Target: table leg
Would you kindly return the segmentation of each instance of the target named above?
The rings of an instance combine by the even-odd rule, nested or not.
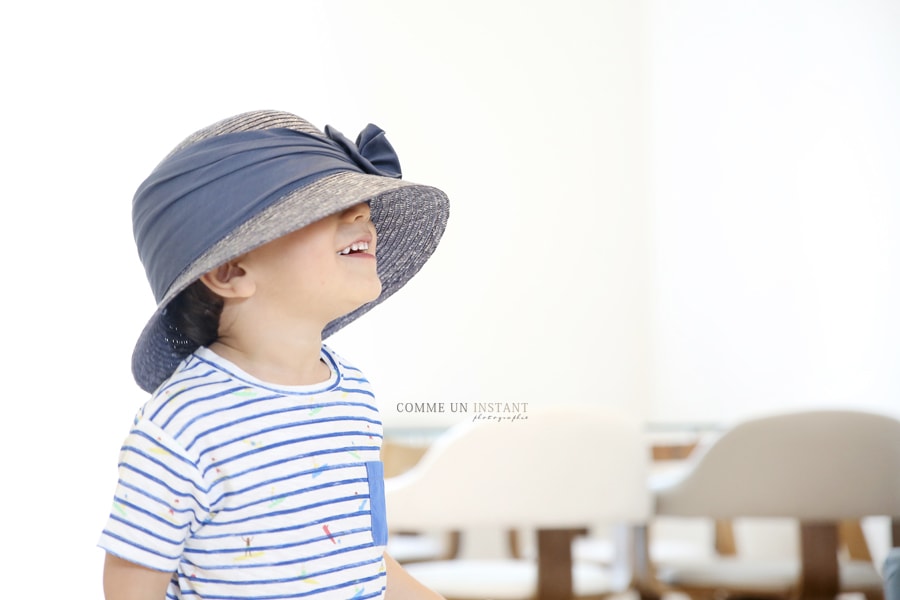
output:
[[[572,578],[572,541],[575,536],[586,534],[586,529],[539,529],[537,533],[537,543],[538,565],[537,600],[571,600],[574,595],[574,588]]]
[[[801,522],[801,568],[800,599],[805,600],[833,600],[839,591],[838,551],[838,527],[836,523],[811,522]]]

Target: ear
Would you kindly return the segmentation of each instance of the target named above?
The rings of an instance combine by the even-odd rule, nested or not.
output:
[[[213,292],[224,298],[249,298],[255,291],[255,285],[244,269],[239,264],[239,259],[234,259],[201,276],[200,280]]]

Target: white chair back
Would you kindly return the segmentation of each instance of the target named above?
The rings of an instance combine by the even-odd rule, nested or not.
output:
[[[741,517],[791,517],[809,521],[851,519],[873,515],[900,516],[900,421],[886,416],[864,412],[836,410],[815,410],[762,417],[737,424],[706,448],[695,453],[683,478],[658,487],[656,491],[657,514],[663,515],[709,517],[725,519]]]
[[[413,469],[386,481],[388,522],[392,529],[475,527],[479,526],[553,528],[582,527],[601,522],[644,522],[649,518],[652,505],[646,483],[650,454],[638,419],[620,412],[587,406],[559,406],[527,412],[527,420],[467,422],[454,427],[438,439]]]

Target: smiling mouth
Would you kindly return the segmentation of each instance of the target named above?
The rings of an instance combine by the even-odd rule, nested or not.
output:
[[[358,253],[364,253],[368,251],[369,247],[368,242],[360,241],[359,242],[355,242],[349,246],[337,253],[340,255],[346,255]]]

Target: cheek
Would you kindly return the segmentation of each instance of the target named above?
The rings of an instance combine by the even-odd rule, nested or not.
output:
[[[324,289],[334,284],[337,267],[336,261],[331,256],[322,256],[316,259],[305,261],[304,266],[296,275],[309,287],[314,287],[318,289]]]
[[[280,256],[281,269],[278,278],[284,292],[293,294],[316,291],[327,287],[334,274],[334,258],[324,253],[303,252],[298,249],[293,250]]]

